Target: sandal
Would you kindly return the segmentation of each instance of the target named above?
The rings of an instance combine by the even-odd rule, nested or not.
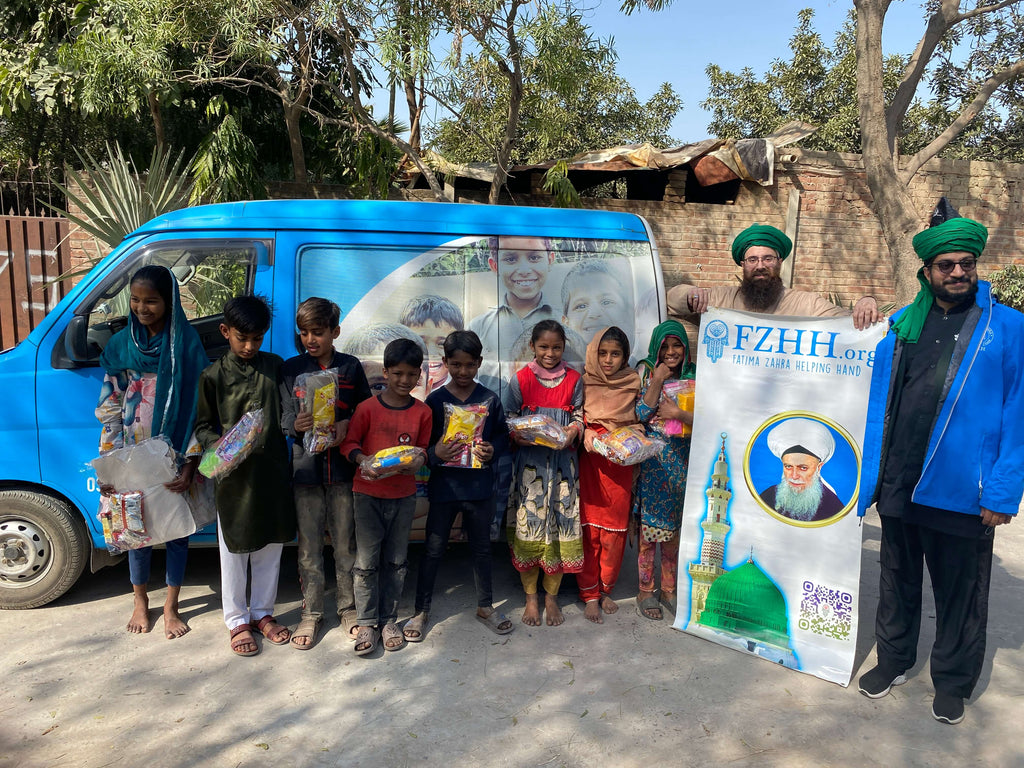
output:
[[[252,633],[253,629],[251,625],[247,623],[238,626],[230,630],[230,646],[232,651],[237,655],[247,657],[257,655],[260,651],[259,647]],[[252,645],[255,650],[245,651],[240,649],[246,645]],[[248,638],[243,638],[237,637],[244,632],[250,633]]]
[[[355,609],[350,608],[342,611],[339,618],[347,639],[353,643],[356,639],[356,634],[359,627],[357,619],[358,614]]]
[[[384,626],[381,636],[386,651],[396,651],[402,648],[406,645],[406,639],[402,631],[395,622],[390,622]]]
[[[378,631],[375,627],[367,626],[359,626],[355,639],[354,651],[357,656],[364,656],[372,653],[376,650],[378,641],[380,636]]]
[[[418,612],[404,625],[403,634],[406,640],[410,642],[421,642],[425,634],[425,629],[430,615],[426,612]]]
[[[673,620],[677,611],[677,606],[676,593],[662,590],[659,596],[660,603],[665,606]]]
[[[308,617],[302,617],[295,631],[291,633],[290,642],[296,649],[305,651],[311,649],[316,645],[322,621],[321,617],[306,616]],[[299,638],[308,638],[309,642],[305,644],[300,644],[295,641]]]
[[[505,635],[511,633],[514,627],[510,619],[493,608],[492,611],[488,616],[482,616],[478,613],[474,614],[477,620],[483,624],[494,633],[500,635]]]
[[[282,625],[271,615],[267,615],[258,621],[257,628],[268,641],[275,645],[282,645],[288,643],[291,636],[290,630],[286,627]],[[282,638],[282,631],[284,635]]]
[[[662,612],[661,605],[657,597],[652,595],[645,599],[641,600],[639,594],[636,599],[640,615],[650,620],[662,620]],[[649,614],[648,611],[657,611],[657,615],[655,616]]]

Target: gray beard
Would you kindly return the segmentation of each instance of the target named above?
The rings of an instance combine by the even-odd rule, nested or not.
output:
[[[764,311],[776,305],[783,293],[784,285],[780,276],[776,275],[765,280],[742,280],[740,286],[740,291],[747,309],[755,311]]]
[[[796,490],[783,475],[776,489],[775,507],[777,511],[794,520],[807,522],[811,520],[817,512],[822,500],[824,487],[821,481],[820,475],[816,474],[812,482],[802,491]]]

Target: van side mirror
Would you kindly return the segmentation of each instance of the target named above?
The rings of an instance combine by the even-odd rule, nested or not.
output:
[[[95,351],[91,349],[88,339],[88,315],[76,315],[71,320],[64,334],[64,344],[65,352],[70,361],[74,363],[84,363],[95,357]]]

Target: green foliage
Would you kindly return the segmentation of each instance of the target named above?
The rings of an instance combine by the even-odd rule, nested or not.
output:
[[[211,99],[206,112],[208,118],[221,119],[219,123],[204,139],[189,167],[193,180],[190,203],[194,205],[200,202],[225,202],[239,200],[259,199],[265,196],[265,189],[259,174],[259,160],[257,150],[253,142],[246,134],[223,98],[219,96]]]
[[[101,162],[87,152],[79,154],[79,160],[85,168],[85,175],[68,168],[67,174],[78,186],[77,192],[58,185],[69,201],[75,204],[81,211],[80,215],[52,206],[48,206],[83,229],[99,242],[111,247],[116,246],[129,233],[156,216],[184,207],[189,197],[191,183],[181,171],[183,164],[183,152],[172,161],[169,154],[154,148],[147,174],[140,176],[133,161],[124,155],[119,145],[107,146],[107,162]]]
[[[564,160],[560,160],[544,174],[543,185],[544,191],[554,196],[556,206],[565,208],[572,207],[579,207],[580,197],[577,191],[568,178],[568,163]]]
[[[1011,264],[990,274],[988,279],[991,283],[993,292],[1003,304],[1024,312],[1024,265]]]
[[[763,77],[758,77],[752,69],[746,68],[739,73],[728,72],[711,63],[706,70],[709,81],[708,97],[700,104],[713,115],[708,130],[711,135],[726,138],[764,137],[791,120],[803,120],[818,127],[818,131],[802,143],[810,149],[855,152],[860,150],[860,132],[856,82],[855,30],[851,16],[837,33],[830,48],[813,27],[814,11],[808,8],[799,12],[797,27],[789,44],[791,55],[790,60],[775,59]],[[895,91],[904,63],[898,56],[888,56],[884,61],[886,89],[890,94]]]
[[[861,138],[857,91],[855,20],[853,11],[828,46],[814,28],[814,11],[809,8],[799,11],[796,30],[789,43],[790,59],[776,59],[762,77],[748,67],[735,74],[711,63],[706,70],[709,81],[708,94],[701,106],[713,114],[707,130],[714,136],[736,138],[766,136],[788,121],[802,120],[819,127],[816,133],[802,142],[807,149],[861,152]],[[912,101],[897,135],[900,154],[913,155],[946,129],[972,98],[988,72],[1024,54],[1024,40],[1019,22],[1015,27],[999,19],[999,34],[992,30],[993,20],[984,15],[970,27],[975,33],[956,32],[943,43],[931,77],[932,99]],[[941,153],[953,158],[1024,161],[1024,91],[1019,87],[1001,89],[992,103]],[[883,57],[883,89],[887,103],[895,95],[908,60],[905,56],[893,55]],[[970,39],[968,60],[957,64],[955,58]],[[1015,40],[1016,52],[1012,52],[1011,38]]]
[[[533,17],[522,16],[516,31],[523,50],[523,98],[510,164],[530,164],[622,144],[647,142],[662,146],[674,143],[668,134],[670,123],[681,107],[681,101],[667,82],[644,104],[638,100],[630,84],[616,73],[616,56],[611,42],[595,38],[578,12],[548,5]],[[492,161],[505,133],[510,95],[509,79],[503,75],[500,61],[479,51],[462,53],[444,98],[449,104],[458,105],[458,117],[443,120],[431,129],[429,137],[433,149],[452,162]]]

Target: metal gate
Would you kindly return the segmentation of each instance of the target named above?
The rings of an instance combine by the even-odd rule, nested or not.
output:
[[[7,349],[22,341],[73,286],[70,280],[56,281],[57,277],[70,269],[69,249],[66,241],[70,225],[66,219],[54,217],[0,216],[0,348]]]

